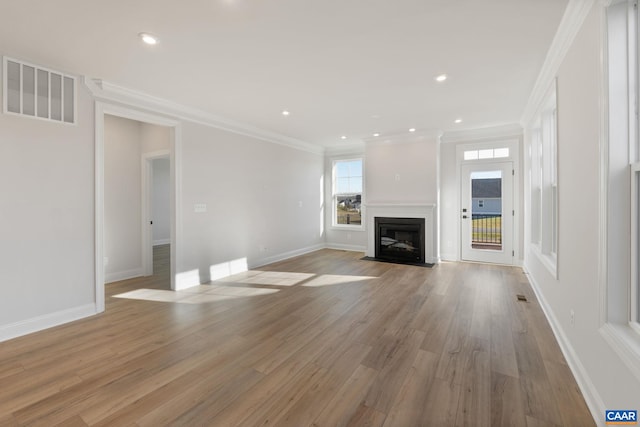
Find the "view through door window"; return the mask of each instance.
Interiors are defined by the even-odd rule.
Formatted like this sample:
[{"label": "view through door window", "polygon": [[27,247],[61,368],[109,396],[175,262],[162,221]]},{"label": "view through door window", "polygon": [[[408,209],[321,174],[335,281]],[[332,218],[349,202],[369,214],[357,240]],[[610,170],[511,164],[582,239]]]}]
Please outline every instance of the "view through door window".
[{"label": "view through door window", "polygon": [[502,250],[502,171],[488,171],[486,172],[473,172],[471,175],[472,199],[472,235],[471,243],[472,249]]}]

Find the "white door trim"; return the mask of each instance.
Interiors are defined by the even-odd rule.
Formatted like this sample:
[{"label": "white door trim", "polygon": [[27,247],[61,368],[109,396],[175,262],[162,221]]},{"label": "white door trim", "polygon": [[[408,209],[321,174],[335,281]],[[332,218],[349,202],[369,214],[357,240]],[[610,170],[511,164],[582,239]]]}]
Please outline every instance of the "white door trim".
[{"label": "white door trim", "polygon": [[[495,162],[496,159],[464,161],[464,152],[470,150],[479,150],[483,149],[509,147],[510,152],[509,158],[499,159],[500,160],[509,160],[513,162],[514,176],[513,206],[515,211],[513,238],[513,249],[515,253],[513,265],[522,266],[521,237],[521,230],[523,227],[523,207],[521,197],[523,187],[521,173],[520,175],[522,137],[517,137],[499,138],[485,138],[481,140],[464,142],[456,144],[456,186],[457,196],[455,199],[455,204],[456,214],[461,212],[460,198],[462,164],[471,163]],[[456,215],[456,228],[457,237],[455,241],[458,246],[456,249],[458,260],[461,260],[461,216]]]},{"label": "white door trim", "polygon": [[[461,187],[459,191],[461,208],[466,208],[467,212],[461,212],[460,251],[461,260],[466,261],[513,265],[515,256],[513,231],[515,221],[513,201],[514,189],[513,185],[515,172],[512,160],[502,161],[496,160],[491,162],[473,163],[464,163],[461,167]],[[500,250],[486,249],[472,249],[471,242],[473,207],[470,180],[473,172],[495,171],[502,171],[501,224],[502,243]],[[466,203],[463,199],[467,199]]]},{"label": "white door trim", "polygon": [[172,289],[176,289],[176,276],[180,270],[182,257],[181,252],[182,247],[181,243],[182,235],[179,225],[181,224],[181,214],[178,208],[181,204],[181,164],[182,134],[180,121],[140,111],[135,109],[101,101],[96,101],[95,110],[95,198],[94,202],[95,210],[95,289],[96,311],[103,312],[105,308],[104,236],[104,116],[107,114],[171,128],[170,152],[171,200],[170,210],[171,220],[171,253],[170,257],[171,285]]}]

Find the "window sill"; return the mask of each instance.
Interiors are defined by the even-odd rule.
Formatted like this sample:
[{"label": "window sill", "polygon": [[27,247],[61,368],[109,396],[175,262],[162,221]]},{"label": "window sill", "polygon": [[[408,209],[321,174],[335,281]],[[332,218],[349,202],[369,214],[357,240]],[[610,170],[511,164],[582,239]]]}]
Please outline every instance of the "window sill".
[{"label": "window sill", "polygon": [[600,329],[600,333],[611,347],[620,357],[628,368],[631,370],[638,380],[640,380],[640,334],[638,331],[640,328],[637,324],[626,324],[606,323]]},{"label": "window sill", "polygon": [[540,245],[536,244],[531,244],[532,251],[536,256],[540,262],[544,265],[552,276],[556,279],[558,279],[557,268],[557,257],[548,254],[544,254],[541,250]]},{"label": "window sill", "polygon": [[364,225],[340,225],[333,224],[329,227],[331,230],[348,231],[366,231]]}]

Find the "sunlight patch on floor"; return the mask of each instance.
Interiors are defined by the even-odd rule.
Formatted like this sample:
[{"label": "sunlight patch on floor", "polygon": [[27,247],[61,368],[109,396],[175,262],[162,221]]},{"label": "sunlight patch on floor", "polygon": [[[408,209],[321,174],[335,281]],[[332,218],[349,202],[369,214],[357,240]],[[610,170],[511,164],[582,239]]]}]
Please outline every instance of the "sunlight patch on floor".
[{"label": "sunlight patch on floor", "polygon": [[341,275],[320,275],[302,284],[301,286],[306,287],[312,287],[331,286],[336,285],[376,279],[376,277],[370,276],[363,276]]},{"label": "sunlight patch on floor", "polygon": [[236,288],[206,285],[202,285],[197,287],[182,291],[174,291],[151,289],[140,289],[114,295],[115,298],[120,298],[159,302],[165,302],[185,304],[201,304],[233,300],[250,297],[272,294],[280,291],[276,289],[250,288]]},{"label": "sunlight patch on floor", "polygon": [[[376,277],[370,276],[339,275],[325,274],[320,275],[305,273],[283,272],[253,270],[235,274],[220,280],[213,281],[208,284],[195,286],[182,290],[174,291],[154,289],[139,289],[114,295],[115,298],[121,298],[159,302],[190,304],[201,304],[233,300],[250,297],[263,296],[281,291],[272,287],[292,287],[298,285],[304,287],[319,287],[346,284],[376,279]],[[265,288],[259,286],[267,286],[271,288]]]},{"label": "sunlight patch on floor", "polygon": [[294,286],[315,276],[315,274],[304,273],[282,272],[252,270],[246,272],[237,274],[220,280],[220,282],[232,283],[237,282],[256,285],[272,285],[288,287],[290,286]]}]

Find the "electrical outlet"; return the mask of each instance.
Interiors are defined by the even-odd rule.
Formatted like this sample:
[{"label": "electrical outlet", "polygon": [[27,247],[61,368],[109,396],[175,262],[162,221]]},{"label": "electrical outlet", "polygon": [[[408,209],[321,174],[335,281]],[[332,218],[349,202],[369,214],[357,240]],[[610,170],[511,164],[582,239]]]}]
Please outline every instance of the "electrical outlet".
[{"label": "electrical outlet", "polygon": [[103,262],[105,267],[106,266],[109,264],[109,259],[108,257],[104,257]]},{"label": "electrical outlet", "polygon": [[400,181],[400,174],[398,173],[396,174],[395,175],[395,181]]},{"label": "electrical outlet", "polygon": [[573,309],[571,309],[570,312],[570,322],[571,326],[575,326],[575,313]]}]

